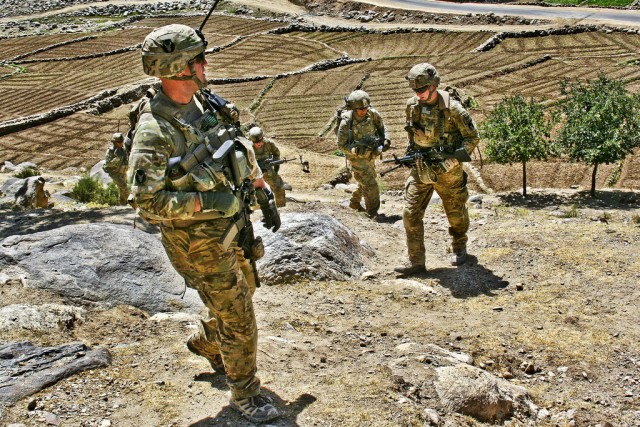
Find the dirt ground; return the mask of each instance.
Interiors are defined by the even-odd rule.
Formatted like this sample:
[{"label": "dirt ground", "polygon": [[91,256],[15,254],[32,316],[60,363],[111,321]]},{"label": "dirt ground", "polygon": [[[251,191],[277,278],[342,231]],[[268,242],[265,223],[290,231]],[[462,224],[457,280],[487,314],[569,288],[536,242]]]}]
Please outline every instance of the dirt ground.
[{"label": "dirt ground", "polygon": [[[254,299],[260,332],[258,372],[266,392],[284,413],[272,426],[423,426],[425,406],[438,410],[449,426],[484,426],[471,418],[445,412],[432,389],[417,396],[395,386],[388,365],[400,356],[397,346],[406,343],[432,344],[473,355],[475,365],[527,388],[538,406],[548,409],[552,420],[529,424],[544,426],[640,426],[640,192],[602,189],[593,200],[583,188],[572,190],[530,189],[527,200],[513,192],[480,193],[474,187],[470,204],[469,261],[458,268],[448,265],[448,226],[440,204],[434,200],[425,216],[428,273],[407,279],[399,279],[390,271],[407,258],[401,215],[404,200],[398,191],[383,191],[382,221],[375,222],[347,208],[348,192],[318,189],[341,159],[308,156],[316,168],[309,177],[293,165],[282,165],[283,176],[293,187],[288,204],[281,213],[310,212],[334,216],[374,250],[375,255],[367,261],[368,271],[358,280],[347,282],[306,281],[258,289]],[[0,334],[0,342],[25,339],[39,345],[58,345],[74,341],[108,348],[114,359],[108,368],[80,373],[0,411],[0,425],[47,426],[94,426],[251,426],[228,406],[224,377],[211,374],[207,362],[187,352],[185,341],[198,319],[155,320],[136,308],[123,306],[108,310],[89,308],[84,323],[52,333],[20,332]],[[0,238],[76,223],[101,221],[132,224],[134,214],[129,208],[57,208],[26,212],[6,210],[0,212]],[[60,297],[25,287],[19,280],[0,285],[0,306],[19,303],[65,302]],[[51,191],[61,191],[64,172],[47,173]],[[504,425],[524,425],[514,419]],[[10,176],[0,173],[0,182]]]}]

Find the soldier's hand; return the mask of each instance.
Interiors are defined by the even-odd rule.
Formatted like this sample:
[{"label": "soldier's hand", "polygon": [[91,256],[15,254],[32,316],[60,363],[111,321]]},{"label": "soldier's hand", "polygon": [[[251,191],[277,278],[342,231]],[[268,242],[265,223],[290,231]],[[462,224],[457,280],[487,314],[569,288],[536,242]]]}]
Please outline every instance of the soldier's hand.
[{"label": "soldier's hand", "polygon": [[391,146],[391,141],[389,139],[385,139],[384,143],[382,147],[382,152],[386,152]]},{"label": "soldier's hand", "polygon": [[271,229],[274,233],[280,228],[281,222],[273,194],[269,188],[256,188],[256,198],[263,214],[263,218],[262,221],[267,229]]}]

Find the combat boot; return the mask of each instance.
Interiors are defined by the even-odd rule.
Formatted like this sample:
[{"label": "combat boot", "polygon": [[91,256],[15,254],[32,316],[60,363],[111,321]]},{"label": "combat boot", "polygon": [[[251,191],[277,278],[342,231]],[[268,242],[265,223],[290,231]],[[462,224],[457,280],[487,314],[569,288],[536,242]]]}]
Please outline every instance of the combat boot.
[{"label": "combat boot", "polygon": [[399,274],[405,276],[418,274],[422,273],[426,273],[426,268],[424,264],[415,264],[410,263],[400,266],[394,268],[394,271]]},{"label": "combat boot", "polygon": [[189,351],[208,360],[211,366],[215,373],[226,374],[225,367],[223,362],[222,357],[219,353],[216,354],[212,354],[204,350],[204,344],[205,344],[203,336],[200,332],[196,332],[189,337],[186,344]]},{"label": "combat boot", "polygon": [[362,205],[358,202],[351,201],[348,207],[359,212],[364,212],[366,211]]},{"label": "combat boot", "polygon": [[234,399],[233,396],[230,400],[230,405],[235,409],[239,411],[242,416],[251,422],[256,423],[262,423],[276,418],[280,415],[277,409],[272,404],[272,400],[265,396],[260,395],[242,399]]},{"label": "combat boot", "polygon": [[452,266],[457,266],[461,265],[465,263],[467,258],[467,253],[466,248],[462,248],[462,249],[453,252],[451,256],[450,262]]}]

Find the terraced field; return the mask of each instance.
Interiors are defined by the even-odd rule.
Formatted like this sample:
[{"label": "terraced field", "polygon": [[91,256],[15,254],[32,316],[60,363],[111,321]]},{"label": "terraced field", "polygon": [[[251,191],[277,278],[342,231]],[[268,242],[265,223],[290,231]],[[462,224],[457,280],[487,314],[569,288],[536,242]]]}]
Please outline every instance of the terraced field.
[{"label": "terraced field", "polygon": [[[215,80],[214,90],[240,107],[244,126],[259,124],[286,149],[311,151],[327,157],[327,164],[334,164],[335,138],[333,131],[335,111],[343,105],[343,97],[358,86],[369,92],[374,106],[382,113],[394,144],[393,153],[403,153],[406,142],[404,104],[411,95],[404,78],[410,67],[419,62],[431,62],[441,72],[443,85],[455,85],[473,96],[480,106],[471,112],[479,123],[502,97],[517,93],[553,101],[558,99],[561,78],[595,78],[601,72],[626,81],[630,90],[640,93],[640,35],[614,31],[583,32],[578,34],[507,38],[485,53],[474,51],[495,34],[480,31],[460,32],[369,33],[357,31],[299,31],[274,34],[269,31],[285,27],[289,23],[234,16],[213,15],[204,29],[212,47],[224,47],[208,56],[207,76]],[[137,85],[148,78],[142,73],[138,51],[121,51],[138,44],[153,27],[170,23],[179,23],[199,27],[203,16],[145,18],[125,25],[122,29],[82,34],[47,35],[0,39],[0,100],[0,126],[23,117],[41,114],[79,103],[126,85]],[[71,165],[89,167],[101,159],[118,118],[124,118],[126,107],[102,117],[77,114],[0,136],[0,160],[20,161],[34,158],[44,167],[59,168]],[[541,162],[529,165],[529,183],[534,186],[588,185],[591,167]],[[505,166],[484,164],[480,172],[485,183],[497,190],[516,189],[520,186],[521,165]],[[640,159],[631,156],[622,167],[617,185],[624,188],[639,188]],[[385,187],[400,187],[406,173],[400,171],[384,178]],[[604,183],[615,166],[600,166],[598,177],[599,185]],[[337,62],[340,58],[364,61],[351,63]],[[83,126],[90,126],[90,132],[79,131]],[[480,157],[476,154],[475,166],[480,167]],[[320,69],[311,70],[316,64],[324,64]]]}]

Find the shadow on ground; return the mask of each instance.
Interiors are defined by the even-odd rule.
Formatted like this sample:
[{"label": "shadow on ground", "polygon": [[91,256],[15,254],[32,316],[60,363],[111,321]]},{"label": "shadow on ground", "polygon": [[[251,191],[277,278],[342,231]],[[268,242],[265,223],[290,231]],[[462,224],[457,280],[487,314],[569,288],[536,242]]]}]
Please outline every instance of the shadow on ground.
[{"label": "shadow on ground", "polygon": [[640,202],[640,193],[632,191],[620,191],[616,190],[608,191],[596,191],[596,197],[591,197],[589,190],[567,193],[566,191],[550,192],[546,191],[542,192],[529,192],[526,198],[519,192],[513,192],[500,195],[498,197],[503,204],[507,206],[518,207],[524,207],[532,209],[542,209],[554,206],[567,205],[576,205],[577,208],[588,208],[597,209],[614,208],[624,210],[635,210]]},{"label": "shadow on ground", "polygon": [[472,298],[480,295],[495,296],[495,291],[507,287],[510,283],[478,263],[477,257],[469,255],[465,264],[457,267],[441,267],[432,269],[428,269],[426,273],[422,273],[410,276],[405,276],[402,278],[410,278],[435,279],[436,283],[442,287],[450,289],[451,293],[454,298]]},{"label": "shadow on ground", "polygon": [[[306,393],[301,395],[295,400],[291,402],[287,402],[269,389],[262,388],[262,394],[272,399],[274,405],[280,412],[280,417],[267,424],[276,424],[281,427],[295,427],[299,426],[297,419],[302,411],[318,399],[314,396]],[[209,417],[190,424],[190,427],[211,427],[223,425],[231,425],[239,427],[250,426],[256,425],[243,419],[235,409],[228,405],[221,409],[219,413],[213,417]]]},{"label": "shadow on ground", "polygon": [[[66,212],[48,209],[38,209],[29,211],[6,209],[0,209],[0,240],[12,235],[19,235],[30,234],[59,228],[68,225],[100,222],[125,225],[133,227],[135,214],[130,207],[113,207],[100,209],[90,209]],[[135,224],[137,228],[149,233],[157,233],[157,227],[151,225],[137,217]]]}]

